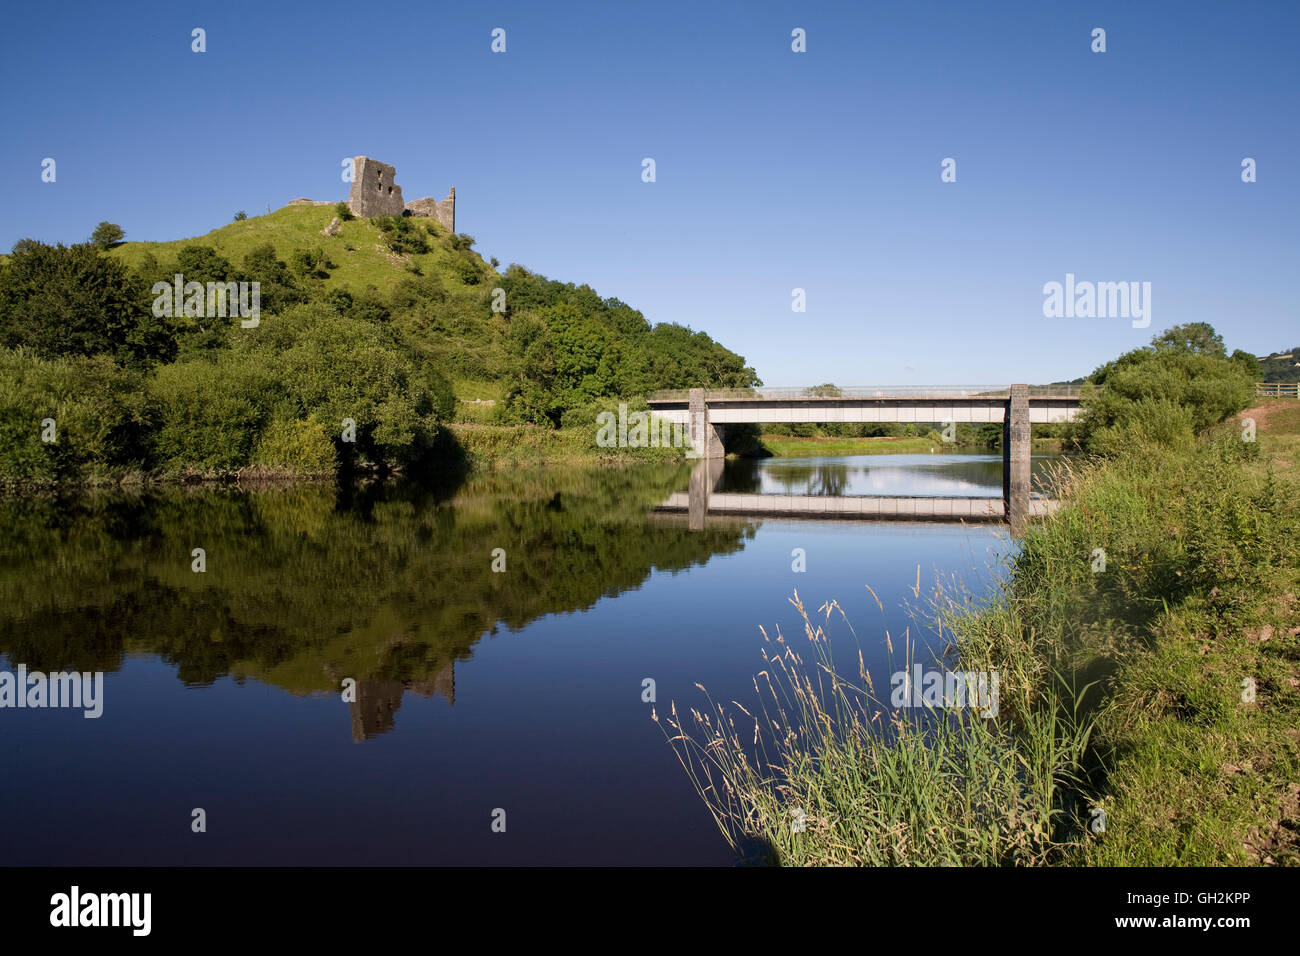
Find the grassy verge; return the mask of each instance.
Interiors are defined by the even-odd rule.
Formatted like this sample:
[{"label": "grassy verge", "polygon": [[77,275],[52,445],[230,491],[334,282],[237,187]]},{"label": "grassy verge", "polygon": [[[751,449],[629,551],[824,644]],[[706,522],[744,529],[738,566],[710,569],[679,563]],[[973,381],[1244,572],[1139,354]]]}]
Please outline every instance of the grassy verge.
[{"label": "grassy verge", "polygon": [[935,622],[951,643],[940,665],[999,676],[1001,705],[991,719],[945,705],[892,711],[878,700],[861,665],[856,681],[832,660],[826,631],[838,606],[824,604],[825,621],[815,626],[796,600],[804,637],[769,642],[752,707],[671,710],[663,721],[670,740],[723,832],[738,849],[758,847],[763,858],[785,864],[941,864],[1180,865],[1300,864],[1300,558],[1294,545],[1300,530],[1300,408],[1293,401],[1247,411],[1258,423],[1259,441],[1245,441],[1235,420],[1181,449],[1141,447],[1110,460],[1081,464],[1064,476],[1064,507],[1054,519],[1027,530],[1002,590],[991,598],[939,591],[934,602]]},{"label": "grassy verge", "polygon": [[[970,452],[990,452],[998,450],[986,445],[946,443],[926,437],[894,437],[890,436],[849,438],[820,436],[810,437],[762,434],[761,446],[776,457],[796,457],[838,455],[902,454],[950,453],[955,451]],[[1034,451],[1059,451],[1061,441],[1053,439],[1034,440]]]},{"label": "grassy verge", "polygon": [[676,448],[603,448],[595,445],[595,431],[590,428],[552,428],[530,425],[481,425],[469,423],[459,423],[448,426],[472,468],[488,470],[525,464],[559,464],[596,461],[619,462],[684,460],[684,450]]}]

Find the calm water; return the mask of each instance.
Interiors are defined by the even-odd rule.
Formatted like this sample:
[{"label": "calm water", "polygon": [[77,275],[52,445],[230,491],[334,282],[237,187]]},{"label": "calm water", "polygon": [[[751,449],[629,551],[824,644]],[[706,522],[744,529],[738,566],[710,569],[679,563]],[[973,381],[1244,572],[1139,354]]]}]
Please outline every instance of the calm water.
[{"label": "calm water", "polygon": [[[711,519],[704,530],[690,531],[684,515],[655,514],[653,506],[688,486],[689,467],[559,469],[483,477],[434,493],[392,487],[348,494],[318,486],[249,491],[180,489],[145,497],[108,496],[0,502],[0,669],[104,671],[103,716],[91,721],[75,710],[0,709],[0,864],[731,864],[732,858],[642,699],[642,679],[655,679],[660,713],[670,700],[699,704],[698,681],[718,700],[753,700],[752,674],[761,668],[759,625],[799,633],[789,596],[796,587],[810,610],[833,598],[850,614],[877,686],[889,686],[884,637],[914,625],[907,608],[919,566],[923,585],[954,575],[975,589],[987,587],[1010,543],[1003,528],[922,523]],[[720,488],[810,494],[1000,495],[1000,458],[980,455],[918,455],[729,462]],[[192,809],[206,810],[207,833],[191,833]],[[355,704],[340,698],[344,678],[358,681]],[[791,571],[794,548],[806,551],[806,573]],[[194,548],[206,551],[206,572],[190,570]],[[494,809],[506,810],[506,833],[491,831]],[[497,548],[504,550],[505,571],[491,570]],[[886,604],[883,616],[865,587],[868,583]]]}]

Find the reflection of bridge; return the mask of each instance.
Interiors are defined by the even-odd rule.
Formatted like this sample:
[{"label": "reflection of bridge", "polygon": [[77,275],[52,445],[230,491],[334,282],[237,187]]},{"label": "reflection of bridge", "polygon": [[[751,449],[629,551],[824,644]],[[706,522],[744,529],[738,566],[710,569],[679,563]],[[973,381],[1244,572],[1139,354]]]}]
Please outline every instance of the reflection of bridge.
[{"label": "reflection of bridge", "polygon": [[1074,421],[1082,400],[1078,387],[1013,385],[980,387],[766,389],[707,391],[700,389],[651,395],[649,408],[660,417],[687,427],[693,448],[706,460],[724,457],[724,429],[730,424],[791,423],[1003,423],[1003,494],[1001,514],[1014,525],[1031,516],[1030,477],[1031,425]]},{"label": "reflection of bridge", "polygon": [[[1004,500],[1000,498],[961,496],[857,496],[718,492],[725,465],[721,458],[698,461],[690,477],[689,491],[672,494],[654,510],[661,513],[687,513],[691,530],[703,529],[708,516],[809,518],[819,520],[834,519],[976,521],[1002,521],[1007,519]],[[1026,502],[1020,520],[1048,515],[1060,507],[1057,500],[1030,497]]]}]

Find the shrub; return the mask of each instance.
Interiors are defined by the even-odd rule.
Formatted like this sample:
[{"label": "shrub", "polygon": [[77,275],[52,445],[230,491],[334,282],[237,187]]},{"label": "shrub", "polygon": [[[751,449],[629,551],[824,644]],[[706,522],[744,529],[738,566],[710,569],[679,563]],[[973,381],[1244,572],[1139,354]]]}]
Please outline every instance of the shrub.
[{"label": "shrub", "polygon": [[409,218],[398,216],[377,217],[375,221],[391,251],[399,255],[422,254],[429,252],[429,245],[424,233],[412,227]]},{"label": "shrub", "polygon": [[150,396],[158,404],[161,423],[154,442],[160,465],[169,473],[229,474],[249,464],[279,387],[263,363],[227,353],[214,363],[203,360],[186,361],[159,368],[149,384]]},{"label": "shrub", "polygon": [[335,213],[341,221],[352,221],[355,217],[350,208],[346,202],[338,202],[335,207]]},{"label": "shrub", "polygon": [[468,285],[477,285],[483,280],[479,265],[470,257],[466,256],[457,259],[454,266],[456,276],[459,281]]},{"label": "shrub", "polygon": [[1226,355],[1222,341],[1210,326],[1200,323],[1173,327],[1153,339],[1151,346],[1129,352],[1095,371],[1088,381],[1103,388],[1084,397],[1084,413],[1078,425],[1080,441],[1088,450],[1112,454],[1137,441],[1182,448],[1196,434],[1245,407],[1254,397],[1253,377],[1246,363]]},{"label": "shrub", "polygon": [[337,459],[333,441],[322,423],[310,416],[300,420],[273,420],[264,431],[253,457],[253,465],[270,471],[305,477],[332,475],[337,468]]},{"label": "shrub", "polygon": [[1117,455],[1149,445],[1156,445],[1171,449],[1188,448],[1194,440],[1194,415],[1191,409],[1167,399],[1144,398],[1132,404],[1114,424],[1095,429],[1090,433],[1089,449],[1101,455]]},{"label": "shrub", "polygon": [[[141,469],[149,467],[147,435],[154,415],[143,393],[139,374],[117,366],[106,356],[45,359],[26,351],[0,350],[0,479],[13,482],[42,482],[101,478],[126,469]],[[45,419],[53,419],[55,442],[48,443],[42,440]]]},{"label": "shrub", "polygon": [[247,220],[247,213],[243,210],[239,210],[241,211],[237,211],[232,220],[236,222]]}]

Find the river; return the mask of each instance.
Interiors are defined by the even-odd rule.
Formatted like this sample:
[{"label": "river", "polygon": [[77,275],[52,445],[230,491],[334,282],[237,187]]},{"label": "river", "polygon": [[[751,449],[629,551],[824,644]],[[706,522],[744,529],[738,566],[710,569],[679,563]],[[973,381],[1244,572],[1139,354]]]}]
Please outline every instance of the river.
[{"label": "river", "polygon": [[[99,718],[67,709],[0,708],[0,865],[28,864],[717,864],[735,862],[649,712],[702,703],[697,681],[718,701],[753,700],[761,626],[800,635],[790,597],[796,588],[811,612],[831,598],[846,610],[878,687],[890,672],[884,632],[897,643],[938,577],[984,592],[1012,543],[1000,524],[716,517],[692,531],[685,516],[654,509],[690,483],[687,465],[542,469],[488,474],[432,491],[394,485],[345,491],[324,484],[0,500],[0,670],[104,672]],[[999,496],[1002,488],[998,455],[934,454],[728,462],[718,487],[749,492],[837,495]],[[647,678],[654,682],[655,703],[643,701]],[[833,640],[854,641],[844,628],[832,627]]]}]

